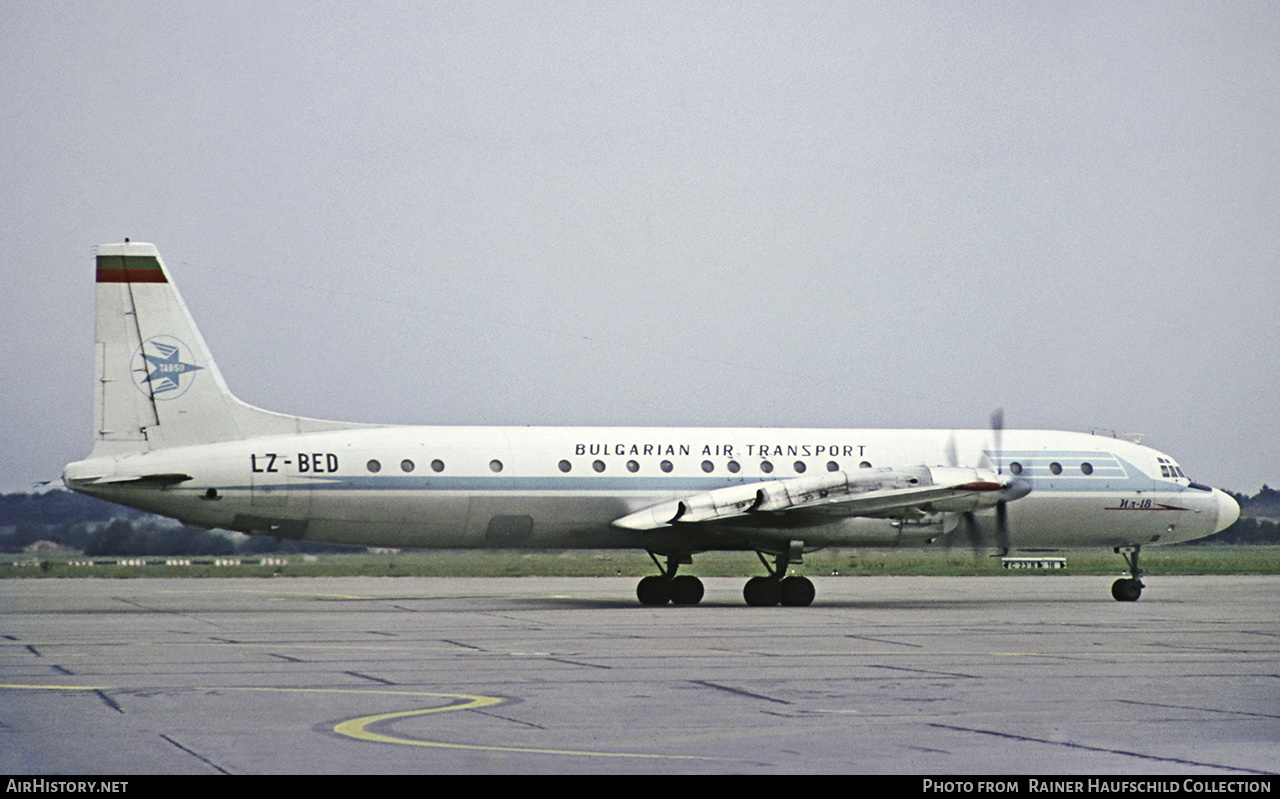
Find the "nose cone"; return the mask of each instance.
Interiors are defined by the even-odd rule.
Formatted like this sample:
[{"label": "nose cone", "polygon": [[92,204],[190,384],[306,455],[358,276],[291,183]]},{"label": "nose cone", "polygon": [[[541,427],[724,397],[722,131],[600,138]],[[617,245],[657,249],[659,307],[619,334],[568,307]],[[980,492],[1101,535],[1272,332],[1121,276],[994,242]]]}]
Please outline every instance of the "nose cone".
[{"label": "nose cone", "polygon": [[1240,515],[1240,508],[1237,502],[1228,494],[1218,489],[1214,489],[1217,501],[1217,521],[1214,533],[1219,532],[1234,524]]}]

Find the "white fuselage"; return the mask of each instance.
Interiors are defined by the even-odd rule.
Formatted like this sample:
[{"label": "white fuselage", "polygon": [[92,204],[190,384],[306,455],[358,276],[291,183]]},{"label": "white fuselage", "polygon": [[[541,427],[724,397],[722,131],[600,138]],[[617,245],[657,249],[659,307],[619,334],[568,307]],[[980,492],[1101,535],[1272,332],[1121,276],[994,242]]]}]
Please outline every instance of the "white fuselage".
[{"label": "white fuselage", "polygon": [[[835,546],[926,546],[952,543],[956,516],[951,508],[894,518],[762,514],[719,524],[677,525],[655,530],[620,529],[612,522],[655,503],[731,486],[839,471],[853,473],[962,464],[1017,474],[1031,485],[1030,494],[1008,503],[1009,547],[1027,549],[1165,544],[1206,536],[1234,522],[1239,508],[1224,492],[1190,483],[1163,453],[1121,439],[1057,431],[1004,431],[999,454],[992,448],[992,431],[674,428],[370,427],[268,436],[88,459],[69,465],[64,478],[76,490],[197,525],[365,546],[416,547],[642,548],[657,552],[765,548],[778,541],[801,541],[805,549]],[[989,508],[973,514],[977,523],[990,529],[995,515]],[[179,475],[190,479],[166,484],[155,475]]]}]

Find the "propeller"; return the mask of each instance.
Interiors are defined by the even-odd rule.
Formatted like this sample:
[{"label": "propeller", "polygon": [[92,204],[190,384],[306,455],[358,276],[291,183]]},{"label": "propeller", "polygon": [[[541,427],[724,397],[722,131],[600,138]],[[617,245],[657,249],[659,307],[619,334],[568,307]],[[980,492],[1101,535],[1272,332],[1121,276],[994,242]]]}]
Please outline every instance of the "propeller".
[{"label": "propeller", "polygon": [[992,432],[994,448],[996,457],[997,473],[1002,475],[1003,463],[1002,439],[1004,426],[1004,413],[1003,408],[998,408],[991,414],[990,421],[990,425]]},{"label": "propeller", "polygon": [[[1032,491],[1030,480],[1016,476],[1006,481],[1003,474],[1004,460],[1003,445],[1004,413],[1003,408],[998,408],[991,414],[990,423],[996,472],[1003,487],[996,505],[995,544],[1004,555],[1011,549],[1008,516],[1008,503],[1024,497]],[[972,510],[960,513],[960,522],[974,555],[978,557],[988,544]],[[945,447],[949,466],[958,466],[958,460],[954,432]]]},{"label": "propeller", "polygon": [[[996,539],[997,545],[1001,550],[1002,555],[1007,554],[1010,548],[1010,542],[1008,530],[1007,503],[1005,496],[1006,489],[1001,489],[1001,497],[996,506]],[[1002,444],[1004,424],[1004,413],[1003,408],[997,408],[990,417],[990,423],[992,432],[994,453],[997,467],[997,475],[1002,478],[1004,461]],[[1004,480],[1000,479],[1000,483],[1004,484]]]},{"label": "propeller", "polygon": [[1028,479],[1015,475],[1009,480],[1004,479],[1003,471],[1004,463],[1003,441],[1004,419],[1004,408],[998,408],[993,412],[990,420],[993,437],[993,445],[997,468],[997,473],[1003,486],[996,508],[996,530],[997,544],[1005,554],[1010,548],[1010,542],[1008,520],[1008,503],[1026,497],[1032,490],[1032,484]]}]

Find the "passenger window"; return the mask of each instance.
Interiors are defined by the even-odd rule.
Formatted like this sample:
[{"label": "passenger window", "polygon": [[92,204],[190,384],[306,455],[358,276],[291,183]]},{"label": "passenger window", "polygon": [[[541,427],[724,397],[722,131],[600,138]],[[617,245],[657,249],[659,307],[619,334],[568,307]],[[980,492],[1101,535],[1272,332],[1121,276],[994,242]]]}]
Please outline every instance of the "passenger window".
[{"label": "passenger window", "polygon": [[592,462],[592,467],[597,473],[601,473],[605,471],[606,467],[605,463],[601,460],[596,460]]},{"label": "passenger window", "polygon": [[633,460],[629,460],[626,465],[627,471],[634,473],[639,471],[639,465],[637,461]]},{"label": "passenger window", "polygon": [[565,459],[559,461],[558,466],[559,470],[564,473],[567,473],[571,471],[572,465],[569,460]]},{"label": "passenger window", "polygon": [[806,470],[806,464],[802,461],[797,461],[792,465],[796,473],[804,473]]},{"label": "passenger window", "polygon": [[1010,472],[1015,475],[1020,475],[1023,471],[1023,466],[1018,462],[1012,462],[1009,466]]},{"label": "passenger window", "polygon": [[1093,472],[1093,468],[1091,464],[1087,462],[1083,462],[1080,467],[1082,473],[1086,475],[1091,475]]},{"label": "passenger window", "polygon": [[415,467],[414,461],[408,459],[404,459],[400,464],[402,471],[407,473],[413,471]]},{"label": "passenger window", "polygon": [[830,472],[834,472],[839,471],[839,464],[834,461],[829,461],[827,464],[827,470]]},{"label": "passenger window", "polygon": [[438,473],[444,471],[445,465],[443,461],[439,459],[434,459],[431,464],[432,470]]},{"label": "passenger window", "polygon": [[367,461],[367,467],[368,471],[372,473],[376,473],[380,471],[381,465],[379,461],[375,459]]},{"label": "passenger window", "polygon": [[774,469],[773,464],[769,461],[766,460],[761,462],[760,468],[763,473],[768,474],[772,473],[773,469]]},{"label": "passenger window", "polygon": [[1050,470],[1052,474],[1057,475],[1061,474],[1062,470],[1061,464],[1057,462],[1050,463]]},{"label": "passenger window", "polygon": [[709,460],[704,460],[701,464],[702,470],[706,473],[711,473],[714,469],[714,464]]},{"label": "passenger window", "polygon": [[740,470],[740,464],[734,460],[730,460],[727,465],[728,470],[732,473],[737,474]]},{"label": "passenger window", "polygon": [[668,460],[663,460],[660,464],[661,470],[665,473],[670,473],[673,469],[673,464]]},{"label": "passenger window", "polygon": [[495,473],[503,471],[503,463],[499,460],[495,459],[490,461],[489,467]]}]

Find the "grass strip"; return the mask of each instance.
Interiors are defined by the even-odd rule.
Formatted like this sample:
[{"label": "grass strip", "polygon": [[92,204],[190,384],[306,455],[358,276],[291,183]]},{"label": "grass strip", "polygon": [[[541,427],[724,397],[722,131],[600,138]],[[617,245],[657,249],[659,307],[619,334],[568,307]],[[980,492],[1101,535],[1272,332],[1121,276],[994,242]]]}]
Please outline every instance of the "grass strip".
[{"label": "grass strip", "polygon": [[[211,558],[189,558],[193,565],[71,565],[68,561],[84,561],[83,557],[14,555],[0,556],[0,578],[83,578],[333,576],[466,576],[470,577],[537,576],[613,576],[638,577],[657,572],[646,553],[632,551],[406,550],[398,552],[301,556],[282,556],[288,563],[213,565]],[[841,548],[809,553],[790,572],[811,575],[888,575],[917,576],[1025,575],[1037,571],[1004,569],[1000,558],[963,551],[890,550]],[[1280,574],[1280,546],[1223,545],[1154,547],[1142,550],[1141,567],[1150,575]],[[681,572],[701,576],[745,576],[764,572],[754,552],[710,552],[695,555],[693,564],[681,567]],[[1049,554],[1066,559],[1066,568],[1044,571],[1048,575],[1118,575],[1124,572],[1122,557],[1106,550],[1069,550]],[[101,562],[126,558],[96,558]],[[141,558],[160,562],[164,558]]]}]

